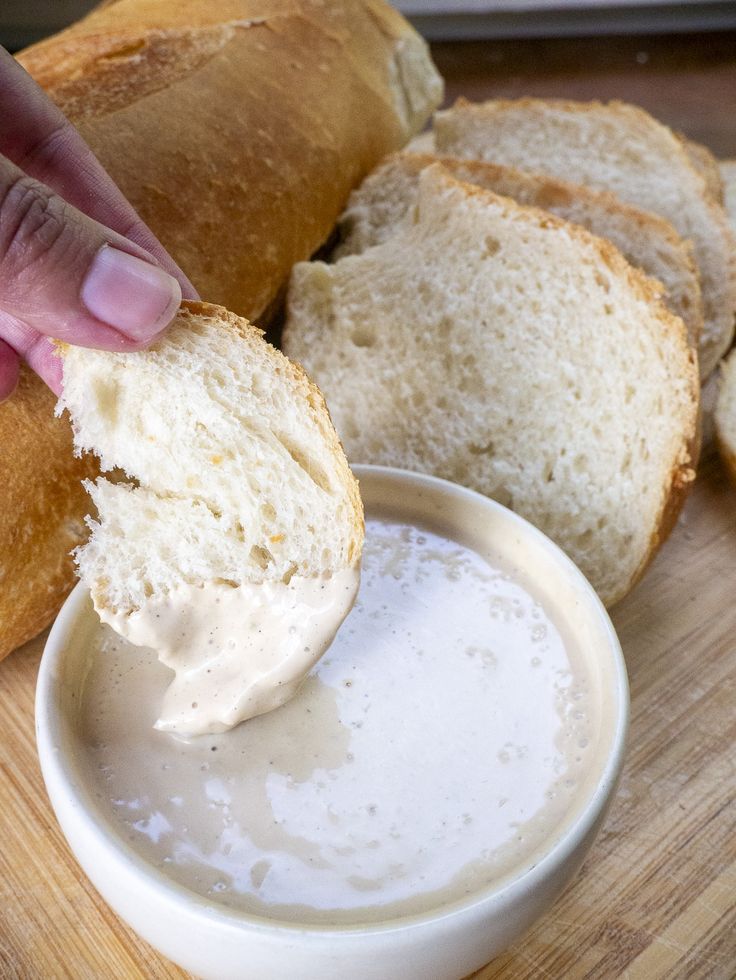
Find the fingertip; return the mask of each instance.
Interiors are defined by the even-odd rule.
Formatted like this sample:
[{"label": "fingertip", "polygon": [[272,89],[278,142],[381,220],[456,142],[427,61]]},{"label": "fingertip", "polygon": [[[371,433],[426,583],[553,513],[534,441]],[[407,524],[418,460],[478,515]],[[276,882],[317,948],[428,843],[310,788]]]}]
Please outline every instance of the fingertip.
[{"label": "fingertip", "polygon": [[0,403],[6,400],[12,395],[16,388],[19,380],[20,361],[16,352],[7,344],[0,339]]},{"label": "fingertip", "polygon": [[53,341],[45,337],[39,337],[38,341],[26,351],[25,358],[30,367],[36,372],[54,393],[58,398],[61,394],[63,389],[63,366],[61,358],[56,350]]},{"label": "fingertip", "polygon": [[81,290],[81,299],[88,313],[138,345],[148,346],[174,319],[182,298],[182,288],[178,280],[160,267],[110,245],[105,245],[96,254],[87,272]]}]

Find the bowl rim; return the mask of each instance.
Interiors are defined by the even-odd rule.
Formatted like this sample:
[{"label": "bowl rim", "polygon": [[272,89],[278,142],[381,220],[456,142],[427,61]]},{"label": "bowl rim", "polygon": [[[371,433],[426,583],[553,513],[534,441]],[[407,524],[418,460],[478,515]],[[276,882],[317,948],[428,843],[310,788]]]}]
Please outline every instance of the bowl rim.
[{"label": "bowl rim", "polygon": [[236,929],[275,934],[326,937],[379,935],[422,928],[497,905],[504,905],[525,894],[572,857],[580,843],[592,832],[610,801],[623,766],[630,713],[629,685],[625,661],[618,637],[600,598],[577,566],[556,544],[527,520],[491,498],[441,478],[404,469],[370,464],[350,466],[358,480],[376,478],[424,488],[488,507],[549,552],[573,578],[604,629],[615,680],[616,711],[613,720],[609,750],[603,766],[578,812],[555,838],[553,845],[515,876],[488,885],[474,893],[421,912],[358,923],[319,923],[280,919],[228,907],[195,892],[171,878],[142,857],[109,823],[94,819],[98,810],[85,785],[76,779],[74,761],[55,748],[55,734],[64,725],[56,710],[55,692],[58,680],[58,665],[68,637],[78,620],[89,593],[80,581],[67,598],[48,636],[38,674],[35,702],[36,740],[43,777],[58,821],[57,794],[64,794],[83,835],[108,854],[111,862],[126,873],[134,872],[151,895],[184,911]]}]

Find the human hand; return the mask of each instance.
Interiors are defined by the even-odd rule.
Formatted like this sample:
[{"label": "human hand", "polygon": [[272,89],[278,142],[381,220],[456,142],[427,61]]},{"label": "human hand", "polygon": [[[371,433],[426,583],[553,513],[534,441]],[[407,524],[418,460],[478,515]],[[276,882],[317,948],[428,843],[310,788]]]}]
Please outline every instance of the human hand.
[{"label": "human hand", "polygon": [[61,365],[53,350],[52,337],[77,345],[117,351],[131,351],[147,347],[172,321],[182,296],[197,298],[194,288],[124,197],[71,124],[16,61],[0,47],[0,402],[13,393],[22,357],[58,395],[61,388]]}]

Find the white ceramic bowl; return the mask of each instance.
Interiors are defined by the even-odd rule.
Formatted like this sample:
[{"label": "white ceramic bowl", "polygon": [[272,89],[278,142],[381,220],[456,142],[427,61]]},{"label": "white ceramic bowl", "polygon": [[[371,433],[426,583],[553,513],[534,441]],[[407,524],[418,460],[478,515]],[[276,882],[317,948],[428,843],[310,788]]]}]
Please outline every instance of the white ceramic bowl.
[{"label": "white ceramic bowl", "polygon": [[393,518],[443,525],[447,534],[472,545],[479,553],[506,554],[522,569],[559,618],[573,625],[592,668],[598,708],[610,718],[599,747],[589,793],[568,825],[552,840],[542,858],[511,880],[430,912],[366,925],[330,927],[279,922],[233,911],[192,893],[169,879],[133,851],[96,807],[79,761],[77,712],[84,669],[85,637],[91,637],[98,624],[81,584],[69,597],[50,634],[39,673],[36,706],[38,750],[49,795],[66,838],[85,872],[110,906],[144,938],[173,961],[197,975],[212,979],[298,977],[302,980],[350,977],[354,980],[426,978],[456,980],[483,966],[524,932],[549,907],[579,867],[600,826],[621,770],[628,717],[628,683],[620,647],[606,612],[582,574],[556,546],[524,520],[484,496],[435,478],[378,467],[356,467],[368,514],[377,509]]}]

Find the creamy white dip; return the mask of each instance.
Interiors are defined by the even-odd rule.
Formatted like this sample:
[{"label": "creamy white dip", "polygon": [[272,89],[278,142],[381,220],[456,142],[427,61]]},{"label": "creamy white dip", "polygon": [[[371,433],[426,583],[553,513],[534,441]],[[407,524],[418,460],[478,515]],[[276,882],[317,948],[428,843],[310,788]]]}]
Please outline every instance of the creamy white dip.
[{"label": "creamy white dip", "polygon": [[[468,548],[431,530],[374,519],[368,521],[360,593],[331,648],[291,701],[228,732],[185,740],[153,727],[172,673],[149,652],[130,645],[101,626],[98,649],[84,687],[80,726],[85,758],[99,806],[130,846],[180,884],[222,904],[259,915],[304,922],[358,923],[418,912],[460,899],[527,866],[563,829],[578,805],[601,719],[591,717],[590,681],[584,658],[510,568],[492,565]],[[204,696],[194,685],[180,698],[183,706]],[[163,717],[178,718],[176,709],[167,705]]]},{"label": "creamy white dip", "polygon": [[161,598],[151,598],[143,609],[127,615],[98,610],[101,619],[133,644],[154,649],[162,663],[176,672],[163,698],[156,728],[188,736],[225,731],[238,723],[278,707],[293,696],[310,669],[325,652],[354,602],[359,583],[359,569],[350,567],[332,575],[310,578],[293,575],[289,582],[278,581],[234,586],[223,583],[208,583],[200,587],[185,585]]}]

